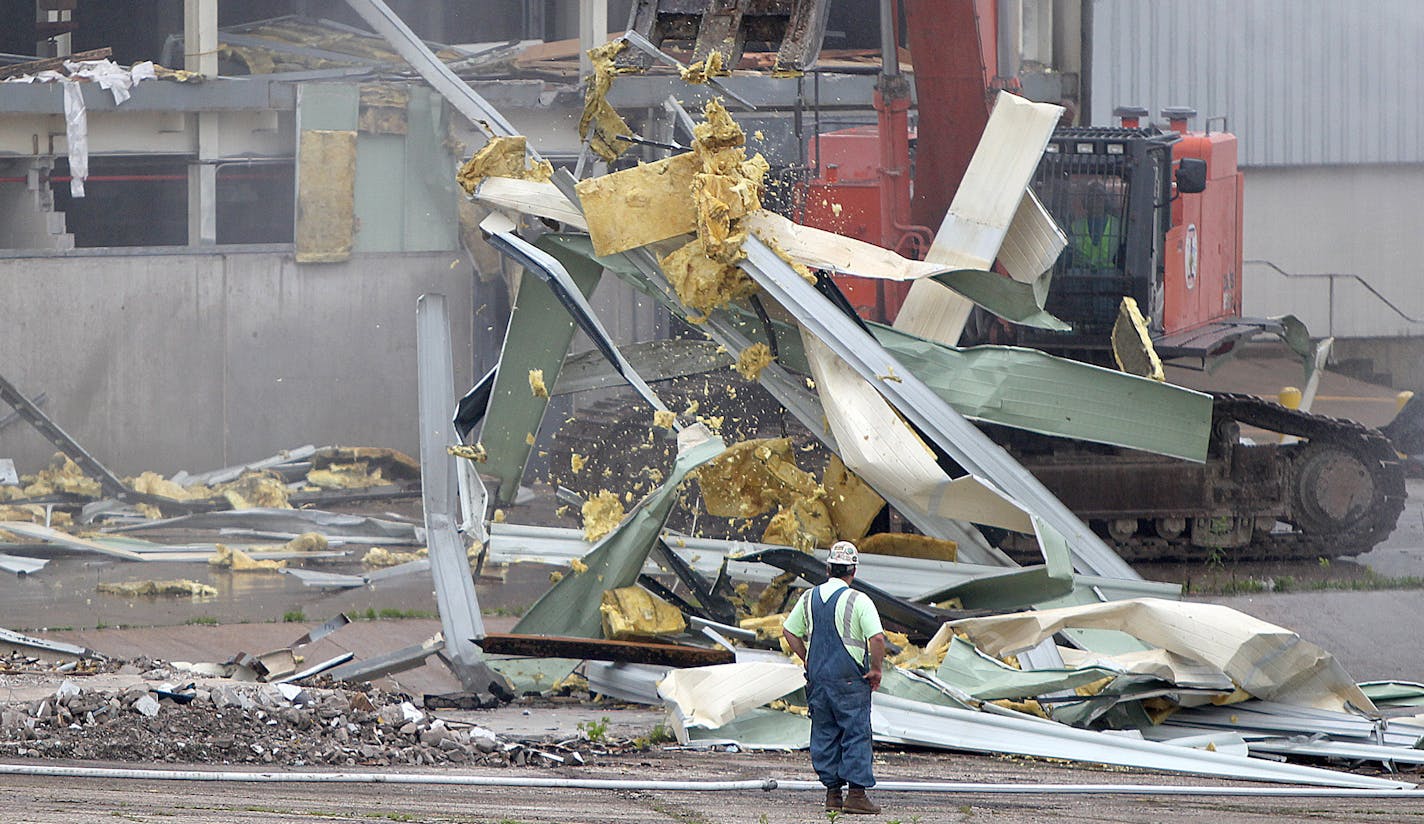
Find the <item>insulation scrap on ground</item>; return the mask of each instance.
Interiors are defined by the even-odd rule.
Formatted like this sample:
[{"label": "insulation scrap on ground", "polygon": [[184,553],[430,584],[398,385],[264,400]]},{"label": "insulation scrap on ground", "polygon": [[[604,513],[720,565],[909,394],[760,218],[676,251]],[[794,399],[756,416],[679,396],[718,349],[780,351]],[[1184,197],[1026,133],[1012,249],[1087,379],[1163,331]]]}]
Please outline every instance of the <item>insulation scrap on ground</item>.
[{"label": "insulation scrap on ground", "polygon": [[605,591],[601,598],[600,610],[604,637],[611,640],[650,640],[657,637],[677,635],[686,629],[686,624],[681,612],[675,607],[638,586],[631,586]]},{"label": "insulation scrap on ground", "polygon": [[245,473],[235,481],[217,486],[214,490],[228,501],[232,508],[237,510],[257,508],[292,508],[288,500],[288,488],[279,475],[269,472],[254,472]]},{"label": "insulation scrap on ground", "polygon": [[570,468],[572,473],[576,474],[580,473],[586,464],[587,460],[584,456],[578,453],[571,453],[570,458]]},{"label": "insulation scrap on ground", "polygon": [[633,144],[616,138],[632,133],[627,123],[607,100],[607,95],[616,76],[631,70],[622,69],[615,65],[613,58],[627,46],[622,40],[615,40],[587,51],[592,65],[592,73],[588,79],[585,94],[585,103],[579,124],[579,136],[588,140],[593,151],[606,161],[613,161]]},{"label": "insulation scrap on ground", "polygon": [[382,547],[373,547],[363,556],[362,561],[364,566],[375,568],[381,568],[394,566],[419,560],[428,557],[428,550],[424,548],[414,551],[397,551]]},{"label": "insulation scrap on ground", "polygon": [[[70,513],[57,510],[46,511],[47,506],[36,504],[19,504],[15,505],[0,506],[0,521],[9,521],[30,522],[40,524],[46,524],[58,528],[72,525],[72,517]],[[18,541],[18,537],[0,530],[0,535],[7,535],[7,540]]]},{"label": "insulation scrap on ground", "polygon": [[670,410],[655,410],[654,413],[653,423],[654,427],[669,429],[673,428],[676,422],[676,413]]},{"label": "insulation scrap on ground", "polygon": [[585,541],[592,543],[611,532],[623,519],[625,512],[623,503],[617,494],[604,489],[585,501],[581,508]]},{"label": "insulation scrap on ground", "polygon": [[24,498],[41,497],[58,493],[66,493],[88,497],[99,497],[102,493],[100,484],[95,480],[87,477],[76,463],[63,453],[55,453],[48,467],[32,476],[24,476]]},{"label": "insulation scrap on ground", "polygon": [[526,138],[522,136],[496,136],[464,163],[457,174],[457,181],[466,194],[473,194],[479,183],[487,177],[500,177],[541,181],[549,181],[553,171],[549,161],[540,161],[532,166],[528,163]]},{"label": "insulation scrap on ground", "polygon": [[235,572],[273,571],[282,569],[286,567],[286,560],[258,559],[253,558],[246,552],[217,543],[215,554],[208,560],[209,564],[216,567],[229,569]]},{"label": "insulation scrap on ground", "polygon": [[97,592],[128,597],[185,596],[207,597],[217,595],[218,591],[215,587],[188,579],[160,580],[100,583],[96,588]]},{"label": "insulation scrap on ground", "polygon": [[380,468],[371,469],[365,461],[346,464],[335,464],[323,469],[313,469],[307,473],[306,480],[309,485],[325,490],[362,489],[386,485],[390,483],[384,476]]}]

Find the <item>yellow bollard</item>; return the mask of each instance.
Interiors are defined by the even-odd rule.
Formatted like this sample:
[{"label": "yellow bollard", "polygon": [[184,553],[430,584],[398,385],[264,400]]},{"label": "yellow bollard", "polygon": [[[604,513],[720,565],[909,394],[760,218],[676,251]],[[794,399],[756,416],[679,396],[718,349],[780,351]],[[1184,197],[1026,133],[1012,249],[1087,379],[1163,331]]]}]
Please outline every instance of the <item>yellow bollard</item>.
[{"label": "yellow bollard", "polygon": [[[1278,400],[1281,405],[1293,410],[1299,409],[1301,403],[1304,395],[1300,389],[1292,386],[1288,386],[1282,388],[1278,393]],[[1279,442],[1284,443],[1291,443],[1295,441],[1295,438],[1286,434],[1282,433],[1279,438]]]}]

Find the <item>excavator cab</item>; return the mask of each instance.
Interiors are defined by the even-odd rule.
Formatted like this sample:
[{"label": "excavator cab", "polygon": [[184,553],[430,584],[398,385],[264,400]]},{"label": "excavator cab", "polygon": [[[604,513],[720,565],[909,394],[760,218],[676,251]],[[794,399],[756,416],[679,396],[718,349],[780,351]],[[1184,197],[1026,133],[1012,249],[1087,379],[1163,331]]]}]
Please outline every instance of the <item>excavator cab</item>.
[{"label": "excavator cab", "polygon": [[1069,244],[1055,265],[1046,309],[1072,323],[1072,331],[1059,333],[1023,328],[1024,343],[1056,351],[1104,349],[1124,295],[1133,297],[1146,315],[1153,333],[1163,330],[1165,258],[1163,239],[1171,227],[1172,148],[1179,136],[1153,128],[1095,127],[1067,127],[1056,130],[1032,183],[1035,192],[1067,236]]}]

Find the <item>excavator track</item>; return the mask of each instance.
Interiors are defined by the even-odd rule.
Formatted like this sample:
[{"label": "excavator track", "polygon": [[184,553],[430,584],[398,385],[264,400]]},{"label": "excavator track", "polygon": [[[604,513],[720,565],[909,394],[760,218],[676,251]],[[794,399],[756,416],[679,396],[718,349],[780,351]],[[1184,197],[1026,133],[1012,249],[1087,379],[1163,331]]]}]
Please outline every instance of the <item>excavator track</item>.
[{"label": "excavator track", "polygon": [[[1218,393],[1213,395],[1213,438],[1206,466],[1143,457],[1136,453],[1056,442],[1050,462],[1020,448],[1009,447],[1053,488],[1128,561],[1198,560],[1210,556],[1257,561],[1311,560],[1367,553],[1393,531],[1406,498],[1404,468],[1391,441],[1380,432],[1351,421],[1296,410],[1249,395]],[[1131,497],[1136,479],[1194,479],[1171,488],[1189,493],[1163,508],[1177,521],[1170,530],[1160,526],[1171,521],[1127,509],[1114,516],[1102,511]],[[1127,491],[1116,498],[1097,487],[1087,494],[1068,487],[1064,480],[1096,471],[1102,481],[1120,473]],[[1296,443],[1239,443],[1239,431],[1246,427],[1300,439]],[[1037,555],[1037,546],[1010,535],[1005,549],[1028,560]],[[1216,541],[1207,530],[1217,523],[1228,536]],[[1141,472],[1144,463],[1155,471]]]}]

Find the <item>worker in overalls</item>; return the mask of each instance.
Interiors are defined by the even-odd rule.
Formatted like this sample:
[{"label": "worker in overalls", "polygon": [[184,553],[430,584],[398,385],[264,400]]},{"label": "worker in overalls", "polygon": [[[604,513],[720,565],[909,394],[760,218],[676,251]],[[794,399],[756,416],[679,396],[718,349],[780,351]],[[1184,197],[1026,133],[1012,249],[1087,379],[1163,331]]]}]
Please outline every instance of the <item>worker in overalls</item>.
[{"label": "worker in overalls", "polygon": [[805,661],[808,699],[812,724],[810,746],[813,766],[826,789],[825,810],[854,814],[878,814],[882,809],[867,798],[865,789],[874,786],[870,713],[872,692],[880,686],[886,640],[878,612],[868,596],[850,588],[858,563],[858,550],[847,540],[833,544],[827,563],[828,581],[804,593],[784,623],[783,635],[791,649]]}]

